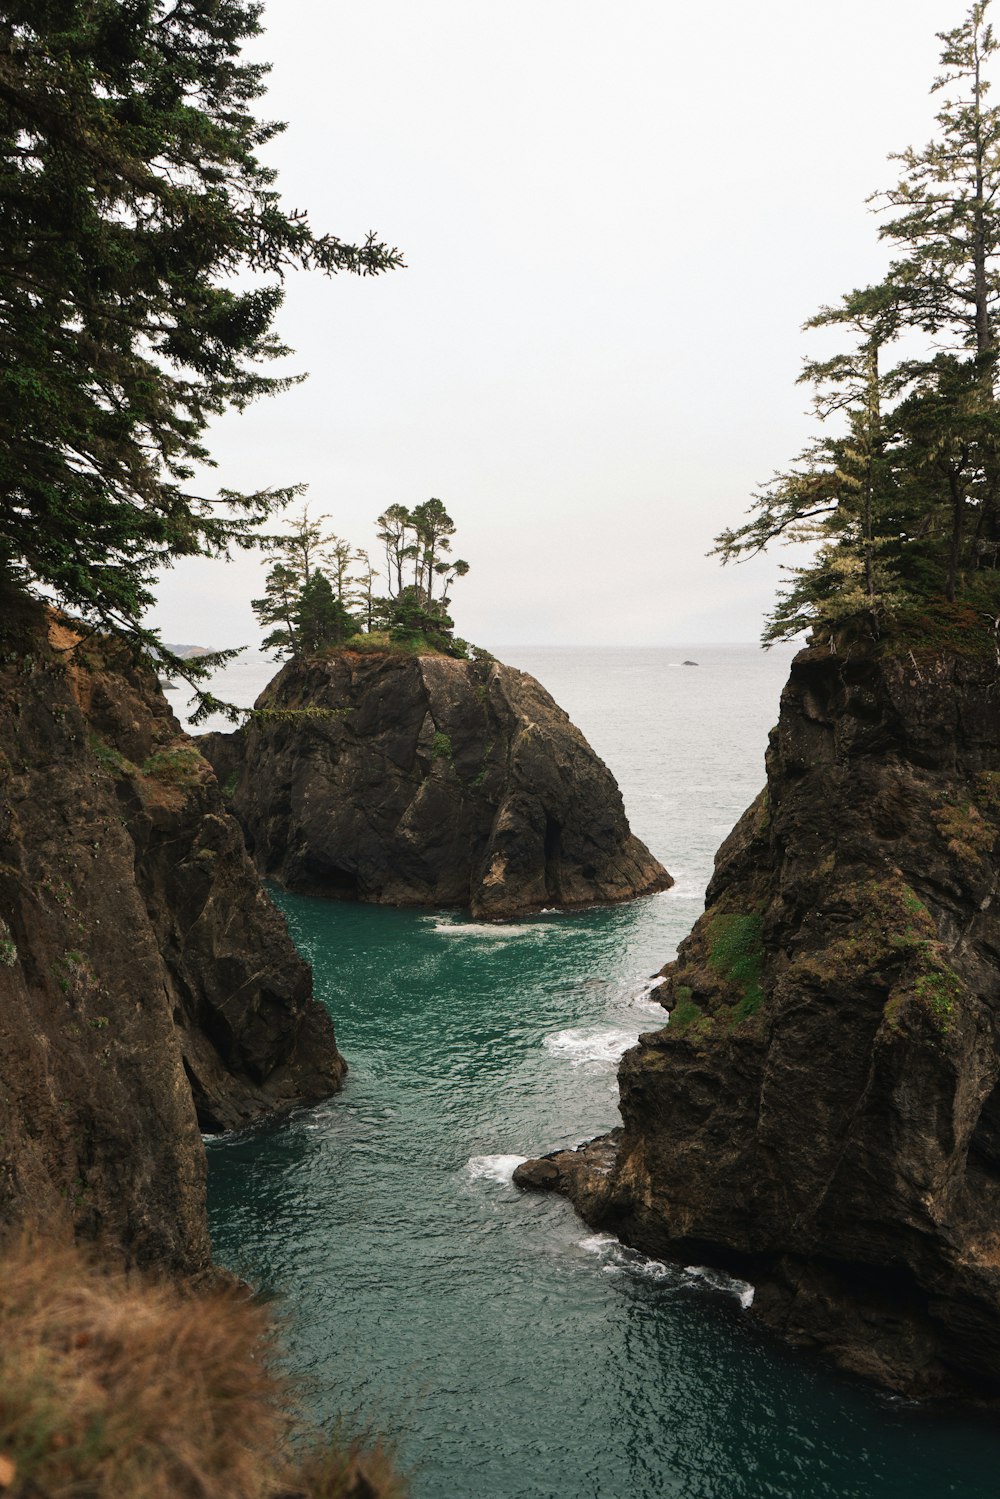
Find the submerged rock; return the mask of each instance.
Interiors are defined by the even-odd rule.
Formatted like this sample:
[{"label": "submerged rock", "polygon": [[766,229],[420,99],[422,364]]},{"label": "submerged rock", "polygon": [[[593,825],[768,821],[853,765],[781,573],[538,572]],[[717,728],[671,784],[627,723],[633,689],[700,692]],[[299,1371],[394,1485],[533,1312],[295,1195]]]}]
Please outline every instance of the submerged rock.
[{"label": "submerged rock", "polygon": [[715,1264],[757,1284],[754,1314],[794,1342],[822,1349],[846,1367],[905,1394],[1000,1398],[1000,713],[1000,672],[993,655],[878,656],[855,646],[854,652],[807,648],[794,662],[769,752],[767,788],[720,850],[704,914],[665,973],[660,995],[672,1019],[625,1055],[620,1071],[622,1119],[609,1171],[593,1170],[602,1142],[519,1168],[517,1180],[566,1192],[591,1224],[656,1257]]},{"label": "submerged rock", "polygon": [[564,908],[618,902],[668,888],[673,880],[629,829],[617,783],[566,715],[534,678],[502,664],[344,650],[324,658],[285,665],[257,702],[258,715],[236,735],[204,735],[200,743],[226,788],[259,870],[296,891],[389,904],[469,907],[478,917],[501,918],[558,906]]},{"label": "submerged rock", "polygon": [[345,1070],[326,1012],[311,998],[311,976],[259,881],[209,765],[179,728],[151,674],[135,667],[120,645],[78,638],[21,595],[7,594],[0,609],[0,1226],[63,1221],[66,1233],[101,1239],[132,1261],[191,1271],[209,1263],[201,1132],[234,1128],[335,1091]]}]

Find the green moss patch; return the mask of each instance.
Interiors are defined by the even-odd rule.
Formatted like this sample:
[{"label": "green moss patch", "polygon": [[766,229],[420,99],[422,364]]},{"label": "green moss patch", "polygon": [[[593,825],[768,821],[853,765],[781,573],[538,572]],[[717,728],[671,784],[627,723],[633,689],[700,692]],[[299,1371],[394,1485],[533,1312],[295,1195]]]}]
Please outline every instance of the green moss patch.
[{"label": "green moss patch", "polygon": [[90,749],[101,768],[116,779],[135,774],[136,766],[112,746],[108,744],[95,733],[90,733],[89,738]]},{"label": "green moss patch", "polygon": [[206,762],[194,746],[180,746],[158,751],[147,758],[142,767],[142,775],[169,785],[185,786],[195,784],[201,779]]},{"label": "green moss patch", "polygon": [[712,969],[726,981],[736,986],[742,993],[733,1017],[741,1022],[757,1012],[765,998],[760,984],[764,957],[762,936],[763,924],[760,915],[720,914],[710,920],[708,961]]}]

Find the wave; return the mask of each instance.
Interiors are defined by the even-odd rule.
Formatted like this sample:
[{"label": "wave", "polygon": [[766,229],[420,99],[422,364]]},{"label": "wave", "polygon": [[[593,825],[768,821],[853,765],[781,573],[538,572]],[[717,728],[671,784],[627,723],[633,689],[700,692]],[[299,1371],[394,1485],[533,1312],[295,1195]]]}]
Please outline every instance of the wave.
[{"label": "wave", "polygon": [[755,1287],[750,1283],[728,1275],[723,1272],[706,1267],[696,1266],[686,1266],[683,1273],[696,1281],[700,1281],[710,1289],[721,1293],[735,1296],[744,1310],[749,1310],[753,1303],[755,1295]]},{"label": "wave", "polygon": [[519,1155],[505,1154],[472,1156],[465,1166],[466,1173],[474,1180],[487,1180],[503,1183],[509,1182],[513,1175],[514,1170],[529,1158]]},{"label": "wave", "polygon": [[[434,935],[453,937],[468,937],[499,941],[529,937],[536,939],[547,934],[554,929],[554,923],[535,920],[527,920],[521,923],[460,922],[431,918]],[[560,935],[581,935],[569,929],[563,928]]]},{"label": "wave", "polygon": [[603,1258],[602,1270],[609,1274],[627,1274],[680,1289],[699,1287],[736,1299],[743,1310],[749,1310],[754,1301],[755,1289],[751,1283],[704,1266],[679,1266],[656,1260],[622,1244],[613,1234],[599,1233],[579,1241],[578,1247],[586,1253]]},{"label": "wave", "polygon": [[617,1027],[590,1026],[563,1030],[545,1037],[543,1043],[547,1051],[577,1066],[589,1063],[616,1064],[627,1050],[636,1044],[638,1032]]}]

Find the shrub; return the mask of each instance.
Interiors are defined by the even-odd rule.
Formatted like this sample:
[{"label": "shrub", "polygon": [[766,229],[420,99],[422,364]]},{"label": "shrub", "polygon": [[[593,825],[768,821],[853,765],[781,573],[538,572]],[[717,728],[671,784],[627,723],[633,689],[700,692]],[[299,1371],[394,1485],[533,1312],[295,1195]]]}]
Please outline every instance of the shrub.
[{"label": "shrub", "polygon": [[0,1281],[0,1490],[66,1499],[306,1499],[400,1499],[404,1491],[384,1456],[342,1441],[325,1442],[296,1453],[289,1407],[294,1395],[286,1379],[277,1373],[274,1323],[242,1288],[184,1289],[97,1266],[75,1251],[26,1241],[5,1257]]},{"label": "shrub", "polygon": [[191,785],[199,780],[206,763],[195,746],[181,745],[155,752],[147,758],[142,767],[143,775],[170,785]]}]

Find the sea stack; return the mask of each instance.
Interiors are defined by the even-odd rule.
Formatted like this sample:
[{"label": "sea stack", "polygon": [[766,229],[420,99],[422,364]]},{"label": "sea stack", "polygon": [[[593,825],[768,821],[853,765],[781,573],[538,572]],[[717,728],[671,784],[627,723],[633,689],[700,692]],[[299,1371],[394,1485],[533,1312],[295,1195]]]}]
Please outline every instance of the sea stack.
[{"label": "sea stack", "polygon": [[1000,912],[997,857],[1000,833],[1000,672],[989,632],[964,650],[840,642],[813,646],[796,656],[768,756],[767,787],[720,849],[704,915],[664,973],[660,995],[671,1020],[625,1055],[620,1071],[622,1128],[597,1143],[520,1167],[519,1184],[565,1192],[589,1221],[654,1256],[718,1265],[756,1283],[755,1316],[796,1343],[824,1350],[845,1367],[908,1395],[1000,1398]]},{"label": "sea stack", "polygon": [[128,1262],[189,1274],[210,1265],[202,1132],[235,1128],[334,1092],[345,1070],[327,1013],[312,999],[310,968],[297,956],[283,920],[264,892],[209,766],[174,719],[152,672],[137,667],[123,643],[80,636],[23,594],[8,592],[0,609],[0,1231],[31,1224],[96,1241]]},{"label": "sea stack", "polygon": [[215,767],[260,872],[299,892],[387,904],[465,907],[478,917],[499,919],[556,907],[564,909],[620,902],[668,888],[672,878],[629,829],[618,785],[568,717],[534,678],[497,662],[342,648],[322,657],[286,664],[261,696],[249,725],[234,734],[202,736],[202,749]]}]

